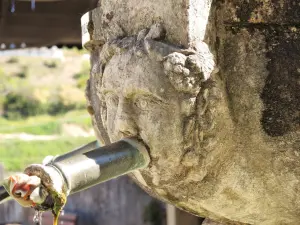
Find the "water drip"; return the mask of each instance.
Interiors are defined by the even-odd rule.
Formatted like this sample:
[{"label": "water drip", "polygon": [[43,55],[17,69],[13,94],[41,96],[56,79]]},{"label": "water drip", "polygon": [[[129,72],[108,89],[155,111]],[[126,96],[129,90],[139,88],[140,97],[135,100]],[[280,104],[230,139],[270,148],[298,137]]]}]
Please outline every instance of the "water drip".
[{"label": "water drip", "polygon": [[36,210],[33,218],[33,221],[35,225],[42,225],[42,213],[43,212]]}]

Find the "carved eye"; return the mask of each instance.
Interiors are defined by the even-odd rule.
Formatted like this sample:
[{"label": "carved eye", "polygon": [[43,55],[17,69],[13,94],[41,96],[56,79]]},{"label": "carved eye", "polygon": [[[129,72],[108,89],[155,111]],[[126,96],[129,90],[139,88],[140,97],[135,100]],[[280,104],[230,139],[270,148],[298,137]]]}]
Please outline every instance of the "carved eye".
[{"label": "carved eye", "polygon": [[118,104],[118,100],[119,102],[118,96],[116,96],[116,95],[112,93],[109,93],[105,95],[105,101],[107,105],[112,106],[117,106]]},{"label": "carved eye", "polygon": [[148,100],[144,98],[140,98],[136,100],[134,104],[140,109],[142,110],[146,110],[147,109],[149,104],[148,103],[149,100]]}]

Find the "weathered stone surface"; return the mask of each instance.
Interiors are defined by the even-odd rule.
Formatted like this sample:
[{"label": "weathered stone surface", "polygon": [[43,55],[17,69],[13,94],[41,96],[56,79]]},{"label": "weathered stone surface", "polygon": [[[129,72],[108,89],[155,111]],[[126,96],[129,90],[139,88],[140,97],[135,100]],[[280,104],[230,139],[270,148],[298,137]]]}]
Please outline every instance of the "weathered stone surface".
[{"label": "weathered stone surface", "polygon": [[102,0],[100,4],[102,6],[95,9],[86,14],[82,17],[83,33],[83,45],[85,45],[88,41],[90,46],[94,42],[102,44],[109,40],[125,36],[136,35],[140,30],[148,28],[155,23],[163,23],[168,33],[165,39],[174,44],[187,47],[195,45],[204,38],[211,0],[188,0],[190,1],[180,0],[175,1],[171,0],[141,1],[125,1],[121,2],[117,0]]},{"label": "weathered stone surface", "polygon": [[208,219],[207,219],[201,224],[204,225],[223,225],[219,223],[218,223]]},{"label": "weathered stone surface", "polygon": [[213,221],[209,219],[205,219],[201,225],[240,225],[240,223],[236,222],[232,222],[224,224],[225,223],[220,223]]},{"label": "weathered stone surface", "polygon": [[[192,41],[180,47],[172,36],[171,27],[167,24],[176,24],[177,20],[157,21],[153,18],[155,25],[145,23],[145,27],[135,26],[141,22],[136,17],[124,22],[125,17],[120,20],[120,24],[132,31],[127,34],[112,36],[97,43],[91,37],[92,69],[87,88],[87,98],[90,106],[94,109],[93,122],[98,138],[106,143],[128,136],[136,136],[145,142],[149,149],[152,160],[150,167],[131,176],[149,193],[192,213],[226,223],[270,225],[286,224],[297,225],[300,218],[300,199],[299,195],[300,169],[300,114],[300,80],[298,64],[300,52],[298,45],[299,39],[297,19],[284,15],[291,15],[297,11],[298,6],[290,7],[296,2],[291,0],[275,1],[214,1],[211,7],[206,7],[210,14],[203,43],[200,36],[196,44]],[[169,8],[169,13],[189,15],[186,9]],[[92,20],[94,25],[102,22],[102,16],[94,16]],[[149,22],[152,13],[148,14],[139,11],[139,19],[145,14]],[[160,12],[151,6],[147,12]],[[256,14],[260,14],[260,19],[254,20]],[[93,35],[97,27],[88,32]],[[110,35],[107,28],[103,35]],[[188,34],[181,34],[182,41]],[[136,9],[124,7],[130,12]],[[282,4],[285,12],[279,10]],[[131,4],[138,3],[134,0],[130,0]],[[156,1],[162,7],[167,6]],[[187,28],[182,32],[190,32]],[[190,18],[186,15],[183,20]],[[118,14],[117,8],[114,14]]]},{"label": "weathered stone surface", "polygon": [[223,6],[227,8],[226,12],[224,11],[225,18],[225,22],[249,23],[266,24],[273,24],[282,25],[294,23],[300,23],[300,6],[299,1],[295,0],[241,0],[226,0],[224,1],[218,1],[223,3]]}]

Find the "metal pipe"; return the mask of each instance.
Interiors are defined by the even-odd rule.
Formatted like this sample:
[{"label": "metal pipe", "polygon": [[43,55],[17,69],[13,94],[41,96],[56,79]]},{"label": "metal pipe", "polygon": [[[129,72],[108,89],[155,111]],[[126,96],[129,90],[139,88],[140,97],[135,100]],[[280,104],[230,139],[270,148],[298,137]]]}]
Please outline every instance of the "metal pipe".
[{"label": "metal pipe", "polygon": [[58,157],[52,162],[51,166],[53,166],[59,170],[66,181],[69,190],[71,194],[85,189],[100,183],[142,168],[146,167],[150,161],[149,155],[144,145],[133,139],[124,139],[109,145],[97,148],[91,151],[88,151],[81,154],[65,155]]},{"label": "metal pipe", "polygon": [[[79,154],[83,154],[87,152],[95,149],[100,146],[98,142],[99,141],[94,141],[82,146],[81,146],[70,152],[68,152],[62,155],[57,157],[56,160],[60,160],[58,161],[65,159],[70,158],[75,155]],[[9,194],[6,190],[3,185],[0,185],[0,204],[1,204],[10,199],[10,195]]]},{"label": "metal pipe", "polygon": [[4,187],[5,186],[0,185],[0,204],[4,203],[5,201],[9,199],[10,196]]},{"label": "metal pipe", "polygon": [[[56,157],[48,164],[44,166],[40,165],[31,165],[25,169],[24,173],[31,176],[35,175],[41,178],[47,186],[64,186],[63,189],[67,189],[67,194],[72,194],[113,178],[126,174],[135,170],[146,167],[150,161],[149,155],[145,146],[136,139],[127,138],[106,146],[96,148],[92,150],[88,147],[96,146],[96,143],[91,143],[72,152]],[[59,183],[59,185],[55,185],[54,183]]]},{"label": "metal pipe", "polygon": [[99,147],[100,147],[100,145],[98,141],[94,141],[82,146],[81,146],[70,152],[68,152],[55,158],[54,161],[62,161],[64,159],[70,158],[74,156],[74,155],[83,154],[87,152],[95,149]]},{"label": "metal pipe", "polygon": [[[145,168],[150,162],[149,154],[144,144],[136,139],[131,138],[127,138],[106,146],[100,147],[96,141],[92,142],[73,151],[57,157],[45,165],[35,164],[28,166],[24,171],[24,173],[30,176],[34,175],[41,178],[43,185],[50,190],[50,193],[58,193],[66,195],[78,192],[102,182],[106,181],[131,172],[137,169]],[[2,190],[3,190],[2,195],[4,199],[8,194],[0,187],[0,195]]]}]

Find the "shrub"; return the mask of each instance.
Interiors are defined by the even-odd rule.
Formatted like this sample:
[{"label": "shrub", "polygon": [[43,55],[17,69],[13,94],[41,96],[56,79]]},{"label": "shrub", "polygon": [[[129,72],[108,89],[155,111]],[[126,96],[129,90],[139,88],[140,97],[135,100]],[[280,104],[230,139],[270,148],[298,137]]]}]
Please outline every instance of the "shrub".
[{"label": "shrub", "polygon": [[73,77],[75,80],[76,78],[77,83],[77,87],[81,89],[84,89],[86,85],[86,81],[88,80],[90,72],[90,65],[88,61],[84,61],[82,64],[82,66],[80,72],[75,74]]},{"label": "shrub", "polygon": [[53,60],[46,60],[48,61],[44,61],[44,66],[46,66],[48,68],[57,68],[59,63],[57,62],[59,61]]},{"label": "shrub", "polygon": [[21,71],[17,73],[16,74],[17,77],[22,78],[22,79],[27,77],[28,75],[28,67],[27,66],[23,66]]},{"label": "shrub", "polygon": [[14,56],[7,60],[7,63],[14,64],[14,63],[18,63],[19,62],[19,58],[15,56]]},{"label": "shrub", "polygon": [[5,98],[3,104],[3,116],[8,119],[19,119],[28,117],[43,113],[44,109],[41,103],[34,99],[17,93],[10,93],[5,96]]},{"label": "shrub", "polygon": [[74,104],[66,104],[61,96],[57,96],[49,102],[47,106],[47,113],[51,115],[56,115],[61,114],[74,109],[76,108],[76,105]]}]

